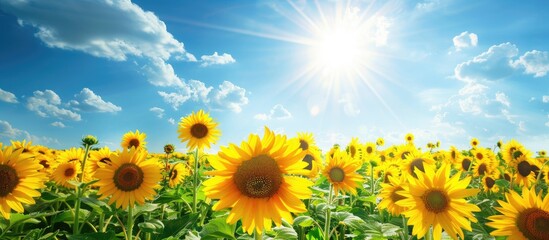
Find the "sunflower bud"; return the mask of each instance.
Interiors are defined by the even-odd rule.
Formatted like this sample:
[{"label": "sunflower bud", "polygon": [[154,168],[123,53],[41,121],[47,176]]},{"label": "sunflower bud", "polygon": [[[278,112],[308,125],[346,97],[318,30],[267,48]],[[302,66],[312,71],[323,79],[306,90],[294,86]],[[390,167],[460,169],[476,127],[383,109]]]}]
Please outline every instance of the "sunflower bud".
[{"label": "sunflower bud", "polygon": [[174,152],[175,148],[176,147],[172,144],[166,144],[164,147],[164,151],[166,154],[170,154]]},{"label": "sunflower bud", "polygon": [[83,138],[82,139],[82,144],[85,146],[90,146],[98,144],[98,141],[96,137],[92,135],[88,135]]}]

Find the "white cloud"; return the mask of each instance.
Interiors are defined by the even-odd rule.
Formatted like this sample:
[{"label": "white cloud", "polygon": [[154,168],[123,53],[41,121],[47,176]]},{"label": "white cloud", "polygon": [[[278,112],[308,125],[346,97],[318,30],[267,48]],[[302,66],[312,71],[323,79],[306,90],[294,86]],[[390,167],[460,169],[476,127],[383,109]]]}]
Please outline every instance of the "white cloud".
[{"label": "white cloud", "polygon": [[83,111],[94,112],[117,112],[122,110],[122,108],[110,102],[104,101],[101,96],[96,95],[93,91],[88,88],[83,88],[80,93],[74,95],[76,99],[69,102],[69,105],[75,109]]},{"label": "white cloud", "polygon": [[248,99],[246,95],[246,90],[228,81],[224,81],[218,88],[213,91],[211,99],[211,104],[214,109],[223,108],[227,108],[236,113],[241,112],[242,106],[248,104]]},{"label": "white cloud", "polygon": [[146,73],[153,84],[163,86],[170,86],[179,84],[179,80],[173,72],[171,65],[164,62],[172,57],[183,60],[197,61],[193,55],[185,51],[183,44],[174,38],[172,34],[168,32],[165,23],[158,18],[153,12],[145,11],[137,5],[128,0],[110,1],[112,0],[80,1],[77,5],[71,0],[47,1],[29,0],[25,1],[3,1],[3,10],[18,17],[18,22],[22,25],[33,25],[37,30],[36,36],[44,42],[48,47],[81,51],[94,56],[106,58],[118,61],[125,61],[130,57],[142,58],[151,63],[144,66]]},{"label": "white cloud", "polygon": [[153,107],[149,109],[151,112],[155,113],[155,115],[159,118],[163,118],[165,110],[161,108],[157,107]]},{"label": "white cloud", "polygon": [[510,102],[508,97],[505,93],[501,92],[497,92],[496,95],[496,101],[499,102],[504,105],[508,107],[510,107]]},{"label": "white cloud", "polygon": [[440,0],[426,0],[421,2],[420,2],[415,5],[415,9],[420,11],[424,11],[426,12],[431,11],[437,8],[440,4]]},{"label": "white cloud", "polygon": [[202,62],[201,66],[206,67],[206,66],[215,65],[221,65],[228,64],[236,62],[235,60],[230,54],[224,53],[221,55],[217,55],[219,54],[215,51],[213,55],[205,55],[201,56],[201,62]]},{"label": "white cloud", "polygon": [[58,121],[51,123],[51,125],[57,127],[61,128],[65,128],[66,126],[61,122]]},{"label": "white cloud", "polygon": [[543,52],[536,50],[527,52],[523,55],[517,60],[513,62],[513,66],[524,68],[526,74],[534,74],[534,77],[542,77],[546,75],[549,70],[549,52]]},{"label": "white cloud", "polygon": [[56,93],[51,90],[46,90],[44,91],[34,91],[33,95],[27,99],[27,103],[26,107],[30,110],[35,112],[39,115],[43,117],[54,117],[60,119],[64,119],[76,121],[81,121],[81,115],[77,113],[70,110],[66,109],[60,107],[61,103],[61,99]]},{"label": "white cloud", "polygon": [[0,143],[3,136],[6,142],[10,140],[24,140],[31,141],[35,144],[44,145],[48,145],[55,144],[59,145],[59,141],[57,139],[46,137],[40,137],[33,135],[26,131],[15,128],[7,121],[0,120]]},{"label": "white cloud", "polygon": [[475,57],[471,60],[458,64],[454,70],[456,78],[467,81],[472,81],[477,79],[492,80],[500,79],[508,76],[512,74],[514,70],[512,63],[512,58],[518,55],[518,48],[513,44],[508,42],[492,46],[485,52]]},{"label": "white cloud", "polygon": [[281,120],[288,119],[292,118],[292,115],[283,105],[279,104],[275,104],[268,115],[263,113],[254,115],[254,118],[260,120],[267,120],[274,119]]},{"label": "white cloud", "polygon": [[520,121],[518,124],[518,130],[521,132],[525,132],[527,130],[526,127],[526,126],[524,121]]},{"label": "white cloud", "polygon": [[481,113],[482,113],[481,103],[482,104],[486,102],[484,96],[480,95],[470,95],[465,98],[461,99],[458,100],[461,111],[467,113],[471,113],[477,115]]},{"label": "white cloud", "polygon": [[456,51],[460,51],[462,49],[470,47],[474,47],[477,46],[478,42],[478,36],[474,33],[470,33],[466,31],[458,35],[453,38],[453,42],[454,46],[456,49]]},{"label": "white cloud", "polygon": [[176,93],[175,92],[169,93],[161,91],[158,91],[158,94],[162,97],[165,102],[169,104],[176,110],[178,109],[178,107],[188,100],[190,97],[191,96],[187,93],[182,92]]},{"label": "white cloud", "polygon": [[543,104],[544,103],[549,103],[549,96],[545,95],[542,97]]},{"label": "white cloud", "polygon": [[169,118],[168,121],[170,124],[175,125],[176,124],[175,119],[171,118]]},{"label": "white cloud", "polygon": [[488,88],[487,86],[474,82],[467,82],[467,84],[462,88],[458,91],[458,94],[462,96],[464,95],[477,94],[481,94],[485,92]]},{"label": "white cloud", "polygon": [[0,101],[2,101],[10,103],[18,103],[17,98],[13,93],[6,91],[0,88]]},{"label": "white cloud", "polygon": [[203,82],[196,80],[190,80],[188,83],[189,89],[190,87],[190,92],[192,100],[197,101],[202,101],[206,103],[209,102],[208,96],[213,87],[206,87],[206,86]]}]

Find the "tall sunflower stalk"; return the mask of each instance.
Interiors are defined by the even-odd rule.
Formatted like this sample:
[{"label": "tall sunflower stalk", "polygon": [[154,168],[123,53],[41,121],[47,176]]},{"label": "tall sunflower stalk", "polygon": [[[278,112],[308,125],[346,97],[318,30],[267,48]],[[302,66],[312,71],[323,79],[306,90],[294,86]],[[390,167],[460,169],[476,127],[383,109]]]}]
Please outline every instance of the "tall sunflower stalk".
[{"label": "tall sunflower stalk", "polygon": [[75,211],[74,217],[73,232],[75,235],[80,233],[79,219],[79,215],[81,206],[81,198],[84,192],[87,185],[83,184],[84,180],[85,172],[85,167],[89,152],[90,148],[94,145],[98,144],[97,138],[91,135],[88,135],[82,139],[82,143],[85,148],[85,152],[81,167],[81,173],[78,186],[76,188]]}]

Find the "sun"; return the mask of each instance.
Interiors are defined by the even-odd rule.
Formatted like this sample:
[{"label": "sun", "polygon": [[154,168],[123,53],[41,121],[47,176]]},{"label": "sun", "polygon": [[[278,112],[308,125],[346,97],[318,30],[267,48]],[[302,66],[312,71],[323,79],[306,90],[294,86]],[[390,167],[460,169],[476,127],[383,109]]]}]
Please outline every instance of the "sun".
[{"label": "sun", "polygon": [[337,74],[355,69],[359,64],[360,53],[364,51],[359,45],[360,35],[356,29],[353,29],[351,24],[345,23],[341,23],[337,26],[333,27],[328,27],[322,30],[316,44],[312,44],[313,60],[315,65],[324,71]]}]

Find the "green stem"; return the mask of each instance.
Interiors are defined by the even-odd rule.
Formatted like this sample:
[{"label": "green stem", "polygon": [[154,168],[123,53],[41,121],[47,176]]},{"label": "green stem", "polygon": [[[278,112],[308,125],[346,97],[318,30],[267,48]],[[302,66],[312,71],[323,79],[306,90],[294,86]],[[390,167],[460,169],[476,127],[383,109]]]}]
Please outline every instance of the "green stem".
[{"label": "green stem", "polygon": [[333,193],[333,187],[331,183],[329,187],[329,192],[327,204],[328,205],[326,211],[326,216],[324,230],[324,238],[325,240],[329,240],[330,238],[330,229],[331,213],[331,209],[330,209],[332,201]]},{"label": "green stem", "polygon": [[262,240],[263,238],[262,233],[258,233],[255,229],[254,231],[254,239],[257,240]]},{"label": "green stem", "polygon": [[543,165],[540,168],[538,175],[537,174],[535,185],[537,186],[539,182],[540,182],[541,176],[543,172],[544,167],[549,163],[549,161],[545,161]]},{"label": "green stem", "polygon": [[[374,167],[370,160],[370,185],[371,195],[375,195],[375,187],[374,178],[373,169]],[[370,204],[371,213],[374,213],[374,205],[371,201]]]},{"label": "green stem", "polygon": [[407,219],[406,217],[402,215],[403,230],[405,238],[407,239],[409,238],[408,234],[409,234],[408,232]]},{"label": "green stem", "polygon": [[104,224],[105,215],[103,212],[99,214],[99,232],[104,232],[104,231],[105,222]]},{"label": "green stem", "polygon": [[133,234],[134,217],[133,216],[133,206],[131,205],[129,205],[128,210],[128,218],[126,230],[127,230],[126,240],[132,240]]},{"label": "green stem", "polygon": [[76,190],[75,209],[73,229],[73,234],[75,235],[79,234],[80,230],[79,225],[79,213],[81,205],[81,198],[85,189],[86,188],[81,185],[83,183],[85,172],[85,166],[88,156],[91,145],[87,144],[85,146],[85,152],[84,157],[82,162],[80,179],[79,180],[80,185],[76,186]]},{"label": "green stem", "polygon": [[428,230],[425,236],[424,235],[424,240],[434,240],[433,237],[433,232],[432,232],[433,230],[432,225]]},{"label": "green stem", "polygon": [[196,148],[194,154],[194,167],[193,178],[194,176],[193,185],[193,199],[192,212],[195,213],[197,212],[197,197],[198,177],[199,173],[198,172],[198,160],[199,162],[198,155],[198,148]]}]

